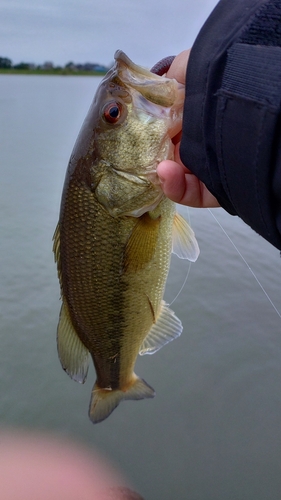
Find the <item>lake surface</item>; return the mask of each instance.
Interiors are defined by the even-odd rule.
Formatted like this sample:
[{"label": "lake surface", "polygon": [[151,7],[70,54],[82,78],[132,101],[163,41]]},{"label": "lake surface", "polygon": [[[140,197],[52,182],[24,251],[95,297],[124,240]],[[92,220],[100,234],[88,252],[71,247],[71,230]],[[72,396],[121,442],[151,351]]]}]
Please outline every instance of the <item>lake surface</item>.
[{"label": "lake surface", "polygon": [[[153,400],[123,402],[105,422],[95,426],[88,420],[87,411],[95,373],[91,367],[86,384],[82,386],[72,381],[62,370],[56,352],[56,330],[60,306],[58,282],[52,252],[52,238],[58,217],[61,192],[67,163],[80,127],[92,100],[99,79],[88,77],[57,77],[0,75],[0,185],[1,235],[0,324],[1,346],[0,381],[0,425],[48,431],[86,443],[88,447],[98,450],[124,473],[132,486],[147,500],[279,500],[281,493],[281,320],[267,299],[250,272],[208,210],[189,210],[191,224],[196,233],[201,251],[198,261],[192,265],[187,283],[172,307],[183,322],[184,330],[182,336],[152,356],[140,357],[135,371],[155,388],[157,394]],[[277,307],[281,311],[280,281],[281,263],[279,252],[258,236],[242,222],[217,208],[214,213],[244,257]],[[170,303],[181,287],[189,265],[173,257],[165,299]]]}]

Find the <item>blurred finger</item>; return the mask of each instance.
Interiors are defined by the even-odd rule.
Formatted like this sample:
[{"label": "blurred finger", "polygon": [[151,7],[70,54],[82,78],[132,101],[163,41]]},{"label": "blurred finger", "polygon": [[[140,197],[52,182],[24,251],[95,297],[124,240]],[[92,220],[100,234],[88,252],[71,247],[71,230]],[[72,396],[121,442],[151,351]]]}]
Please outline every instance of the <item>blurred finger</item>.
[{"label": "blurred finger", "polygon": [[125,487],[119,485],[124,484],[124,480],[98,455],[90,453],[82,447],[61,440],[57,438],[43,435],[16,431],[12,433],[0,431],[1,450],[0,459],[0,469],[1,499],[10,500],[29,500],[33,499],[48,500],[92,500],[96,499],[111,500],[142,500],[140,496]]},{"label": "blurred finger", "polygon": [[104,492],[103,492],[99,498],[99,500],[145,500],[140,495],[133,491],[127,488],[119,487],[115,487],[117,488],[112,488],[108,489]]}]

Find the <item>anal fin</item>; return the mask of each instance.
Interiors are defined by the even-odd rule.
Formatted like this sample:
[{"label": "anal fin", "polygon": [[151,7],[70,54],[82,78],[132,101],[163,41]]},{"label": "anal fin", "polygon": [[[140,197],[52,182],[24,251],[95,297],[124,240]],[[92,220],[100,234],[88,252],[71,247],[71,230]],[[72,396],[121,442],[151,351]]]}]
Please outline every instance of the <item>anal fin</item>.
[{"label": "anal fin", "polygon": [[139,353],[141,355],[149,354],[153,354],[159,350],[162,347],[176,338],[181,334],[183,328],[180,320],[164,301],[162,301],[161,306],[160,312],[156,320],[142,344]]}]

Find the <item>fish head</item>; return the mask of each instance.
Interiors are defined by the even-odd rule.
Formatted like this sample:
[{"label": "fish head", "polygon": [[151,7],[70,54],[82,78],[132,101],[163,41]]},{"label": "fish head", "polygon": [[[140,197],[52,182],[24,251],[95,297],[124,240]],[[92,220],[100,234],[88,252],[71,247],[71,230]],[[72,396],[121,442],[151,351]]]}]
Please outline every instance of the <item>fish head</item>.
[{"label": "fish head", "polygon": [[184,98],[184,86],[175,80],[160,76],[139,65],[134,64],[123,51],[119,50],[115,52],[115,65],[114,69],[121,84],[127,87],[130,93],[132,101],[132,107],[139,119],[140,123],[140,129],[142,121],[146,125],[147,121],[165,120],[169,137],[172,138],[180,131]]},{"label": "fish head", "polygon": [[115,63],[103,79],[98,88],[96,94],[77,141],[73,154],[73,170],[78,160],[84,159],[87,165],[91,186],[99,202],[114,216],[125,215],[139,216],[146,211],[155,208],[163,196],[156,170],[159,162],[165,159],[173,159],[174,149],[172,139],[181,129],[184,94],[184,87],[175,80],[155,74],[133,63],[120,49],[115,54]]}]

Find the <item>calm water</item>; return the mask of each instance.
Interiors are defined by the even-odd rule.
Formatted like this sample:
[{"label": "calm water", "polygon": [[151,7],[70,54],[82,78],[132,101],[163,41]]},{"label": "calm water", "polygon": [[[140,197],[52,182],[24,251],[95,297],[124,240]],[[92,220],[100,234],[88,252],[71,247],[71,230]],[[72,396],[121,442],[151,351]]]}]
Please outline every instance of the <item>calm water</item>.
[{"label": "calm water", "polygon": [[[199,261],[192,265],[187,285],[172,307],[183,321],[184,331],[181,337],[154,355],[139,358],[136,371],[157,391],[156,399],[137,402],[125,402],[103,423],[93,427],[87,416],[90,393],[95,377],[93,368],[84,387],[73,383],[62,370],[57,357],[55,339],[59,308],[59,287],[51,249],[53,232],[57,222],[61,191],[69,155],[84,117],[94,94],[98,79],[81,77],[5,76],[0,75],[0,146],[1,273],[0,286],[1,308],[0,416],[2,425],[47,430],[85,442],[91,448],[98,449],[125,473],[132,486],[148,500],[280,500],[281,489],[281,320],[271,306],[247,268],[208,211],[190,210],[191,223],[197,235],[201,251]],[[243,255],[280,311],[281,307],[280,287],[281,263],[279,252],[262,240],[240,221],[219,210],[214,210],[216,215]],[[166,298],[170,302],[178,292],[188,265],[173,258]]]}]

